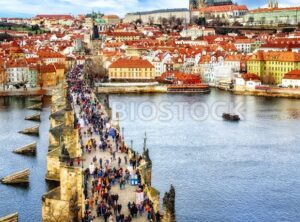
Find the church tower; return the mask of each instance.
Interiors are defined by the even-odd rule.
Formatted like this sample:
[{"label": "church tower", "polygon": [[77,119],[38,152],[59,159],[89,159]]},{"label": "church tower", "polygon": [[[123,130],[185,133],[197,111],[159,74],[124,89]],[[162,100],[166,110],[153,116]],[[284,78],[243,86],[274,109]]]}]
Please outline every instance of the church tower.
[{"label": "church tower", "polygon": [[202,8],[206,7],[206,5],[205,0],[198,0],[198,4],[199,6],[197,7]]},{"label": "church tower", "polygon": [[198,0],[189,0],[189,6],[190,10],[197,9],[199,8]]},{"label": "church tower", "polygon": [[189,0],[189,6],[190,10],[203,8],[204,7],[206,6],[205,1],[206,0]]},{"label": "church tower", "polygon": [[272,9],[273,7],[273,0],[269,0],[268,7],[268,8]]}]

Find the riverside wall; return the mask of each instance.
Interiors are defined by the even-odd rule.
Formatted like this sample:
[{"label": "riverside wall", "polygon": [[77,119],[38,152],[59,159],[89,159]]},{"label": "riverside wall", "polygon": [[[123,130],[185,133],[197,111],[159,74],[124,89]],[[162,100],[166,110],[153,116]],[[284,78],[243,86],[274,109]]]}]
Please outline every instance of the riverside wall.
[{"label": "riverside wall", "polygon": [[257,90],[253,91],[232,91],[233,94],[238,95],[244,95],[253,96],[264,97],[281,98],[299,99],[300,99],[300,92],[296,91],[297,92],[281,91],[272,91],[274,90],[268,91],[260,91]]},{"label": "riverside wall", "polygon": [[97,93],[104,94],[122,94],[139,93],[167,93],[167,86],[133,86],[127,87],[123,86],[125,87],[97,87]]},{"label": "riverside wall", "polygon": [[79,221],[82,215],[83,201],[83,173],[80,166],[74,166],[71,164],[71,160],[82,155],[78,140],[78,131],[74,124],[75,120],[74,116],[74,112],[70,104],[67,99],[67,87],[65,84],[61,84],[53,90],[51,113],[50,118],[51,126],[49,136],[49,152],[47,156],[47,167],[46,180],[59,182],[60,186],[43,195],[42,200],[42,220],[46,222],[63,221]]},{"label": "riverside wall", "polygon": [[30,89],[26,91],[22,90],[4,90],[6,91],[0,90],[0,97],[25,97],[40,96],[42,95],[51,96],[52,90],[53,89],[47,89],[43,90],[37,89]]}]

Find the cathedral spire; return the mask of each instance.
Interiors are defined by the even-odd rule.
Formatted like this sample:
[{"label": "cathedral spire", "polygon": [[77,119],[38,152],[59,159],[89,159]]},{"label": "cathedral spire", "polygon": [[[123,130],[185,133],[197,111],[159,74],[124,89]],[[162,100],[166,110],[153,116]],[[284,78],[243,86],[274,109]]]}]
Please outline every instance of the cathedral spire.
[{"label": "cathedral spire", "polygon": [[279,4],[278,0],[275,0],[274,7],[275,8],[279,8]]},{"label": "cathedral spire", "polygon": [[198,9],[199,5],[198,7],[198,0],[191,0],[189,1],[190,9],[190,10],[197,9]]},{"label": "cathedral spire", "polygon": [[269,0],[268,6],[271,10],[273,7],[273,0]]}]

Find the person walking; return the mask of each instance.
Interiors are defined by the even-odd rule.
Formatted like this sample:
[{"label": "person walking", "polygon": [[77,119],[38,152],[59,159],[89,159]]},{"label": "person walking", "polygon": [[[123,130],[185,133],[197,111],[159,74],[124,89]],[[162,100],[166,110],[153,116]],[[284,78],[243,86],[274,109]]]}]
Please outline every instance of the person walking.
[{"label": "person walking", "polygon": [[118,157],[118,167],[122,166],[121,165],[121,159],[122,158]]},{"label": "person walking", "polygon": [[103,161],[101,157],[99,160],[100,168],[102,168],[102,163]]}]

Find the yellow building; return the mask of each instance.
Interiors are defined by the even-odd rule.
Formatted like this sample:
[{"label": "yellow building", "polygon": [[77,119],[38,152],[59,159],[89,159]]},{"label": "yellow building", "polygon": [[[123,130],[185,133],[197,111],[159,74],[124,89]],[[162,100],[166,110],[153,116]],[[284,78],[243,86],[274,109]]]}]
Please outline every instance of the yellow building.
[{"label": "yellow building", "polygon": [[258,75],[262,78],[265,76],[270,76],[274,78],[276,84],[279,84],[284,76],[284,74],[290,71],[297,69],[299,69],[300,65],[300,55],[299,53],[291,52],[267,52],[259,51],[252,56],[251,56],[247,62],[247,69],[248,73],[254,73]]},{"label": "yellow building", "polygon": [[53,64],[48,64],[50,65],[41,65],[39,69],[39,75],[41,78],[39,82],[39,84],[41,84],[41,82],[44,87],[51,87],[56,86],[57,82],[56,68],[55,67]]},{"label": "yellow building", "polygon": [[118,41],[116,42],[133,41],[140,40],[140,34],[136,32],[110,32],[107,34],[107,38],[110,39]]},{"label": "yellow building", "polygon": [[7,76],[4,68],[0,63],[0,85],[2,85],[6,84],[7,80]]},{"label": "yellow building", "polygon": [[56,63],[54,64],[56,71],[56,83],[58,83],[63,82],[63,81],[65,78],[65,65],[60,63]]},{"label": "yellow building", "polygon": [[125,58],[121,58],[111,64],[109,68],[109,79],[115,81],[153,81],[155,78],[155,68],[149,61],[140,59],[138,58],[131,58],[123,59]]},{"label": "yellow building", "polygon": [[146,47],[140,46],[128,46],[128,48],[126,50],[126,56],[140,56],[145,53],[146,53],[148,49]]}]

